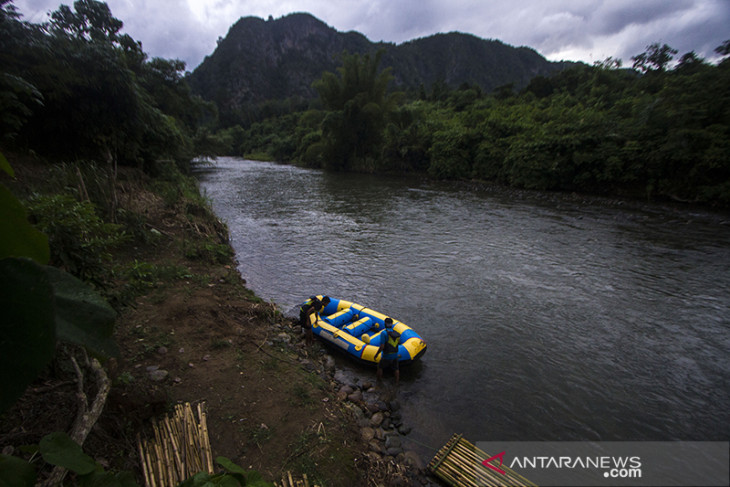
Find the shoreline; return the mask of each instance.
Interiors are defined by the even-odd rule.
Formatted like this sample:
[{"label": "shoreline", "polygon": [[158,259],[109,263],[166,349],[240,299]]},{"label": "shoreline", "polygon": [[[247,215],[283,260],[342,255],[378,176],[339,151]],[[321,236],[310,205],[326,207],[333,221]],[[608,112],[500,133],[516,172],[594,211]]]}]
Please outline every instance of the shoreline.
[{"label": "shoreline", "polygon": [[[132,472],[140,485],[144,486],[136,437],[150,435],[152,421],[166,415],[179,403],[205,403],[213,456],[224,456],[247,471],[258,471],[267,481],[279,481],[287,472],[299,479],[306,474],[311,484],[334,486],[411,485],[436,485],[419,463],[418,457],[403,450],[398,437],[405,430],[396,406],[378,397],[372,383],[346,383],[329,353],[318,343],[307,350],[298,324],[255,295],[239,272],[227,229],[200,196],[192,200],[179,181],[155,181],[137,169],[123,168],[113,182],[119,203],[140,234],[113,251],[105,293],[115,297],[119,311],[113,336],[121,353],[103,364],[112,386],[102,413],[81,448],[110,472]],[[0,448],[3,453],[30,460],[20,446],[36,444],[48,433],[69,430],[75,417],[77,381],[67,362],[75,356],[83,364],[84,350],[61,343],[53,362],[0,419]],[[67,191],[84,176],[73,166],[60,166],[31,157],[7,154],[17,176],[6,184],[21,199],[35,193],[58,194],[57,181],[69,180],[61,191]],[[39,463],[38,481],[49,475],[50,466]],[[87,395],[94,396],[92,380],[86,384]],[[70,412],[63,415],[56,414],[60,407]]]}]

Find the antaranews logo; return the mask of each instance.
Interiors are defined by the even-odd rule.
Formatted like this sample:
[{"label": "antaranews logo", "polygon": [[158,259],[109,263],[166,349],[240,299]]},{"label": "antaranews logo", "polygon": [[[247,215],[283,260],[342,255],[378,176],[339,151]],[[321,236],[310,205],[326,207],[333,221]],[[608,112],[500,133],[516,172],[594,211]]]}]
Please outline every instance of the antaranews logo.
[{"label": "antaranews logo", "polygon": [[[603,478],[641,478],[642,474],[641,467],[641,458],[637,456],[627,457],[600,456],[602,457],[541,456],[523,457],[515,456],[509,466],[511,470],[542,469],[575,469],[579,468],[586,469],[595,469],[603,472]],[[503,475],[507,473],[502,468],[506,450],[498,454],[484,460],[482,465]],[[499,468],[490,462],[499,459]]]},{"label": "antaranews logo", "polygon": [[[619,442],[582,442],[576,441],[508,442],[479,442],[475,445],[487,458],[477,465],[509,478],[512,472],[541,487],[562,486],[575,486],[592,487],[615,486],[657,487],[670,484],[680,487],[689,487],[698,485],[713,486],[730,486],[730,442],[639,441]],[[501,452],[492,456],[492,452]]]},{"label": "antaranews logo", "polygon": [[627,457],[623,456],[592,456],[534,456],[514,457],[508,468],[515,469],[584,469],[596,470],[606,478],[641,478],[642,474],[640,456]]},{"label": "antaranews logo", "polygon": [[491,464],[490,462],[498,458],[499,458],[500,462],[500,468],[503,464],[503,459],[506,451],[504,451],[487,459],[482,462],[482,465],[499,473],[505,475],[507,472]]}]

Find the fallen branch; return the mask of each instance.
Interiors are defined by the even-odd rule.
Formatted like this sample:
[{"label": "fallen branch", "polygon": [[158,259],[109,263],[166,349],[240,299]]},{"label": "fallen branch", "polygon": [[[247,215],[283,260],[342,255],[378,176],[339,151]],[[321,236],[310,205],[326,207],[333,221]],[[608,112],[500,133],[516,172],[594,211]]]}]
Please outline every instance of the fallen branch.
[{"label": "fallen branch", "polygon": [[[88,366],[94,371],[96,379],[97,391],[96,395],[90,408],[89,409],[87,396],[84,392],[84,375],[75,359],[71,357],[72,363],[76,372],[78,388],[77,392],[78,406],[79,409],[73,426],[68,436],[82,447],[92,428],[97,421],[103,410],[111,387],[111,383],[104,369],[96,358],[92,358]],[[61,485],[64,477],[67,473],[67,469],[57,466],[52,471],[50,476],[41,484],[45,487],[49,487]]]}]

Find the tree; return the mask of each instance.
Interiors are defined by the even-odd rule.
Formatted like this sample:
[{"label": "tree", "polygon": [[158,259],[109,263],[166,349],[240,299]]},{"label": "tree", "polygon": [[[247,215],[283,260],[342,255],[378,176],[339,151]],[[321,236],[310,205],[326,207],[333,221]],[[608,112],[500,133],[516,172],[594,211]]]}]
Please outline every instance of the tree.
[{"label": "tree", "polygon": [[645,73],[655,71],[664,72],[669,63],[678,52],[666,44],[660,46],[657,42],[648,46],[645,52],[631,58],[634,62],[632,67]]},{"label": "tree", "polygon": [[719,46],[714,51],[722,56],[726,56],[730,54],[730,39],[725,41]]},{"label": "tree", "polygon": [[623,61],[619,58],[614,58],[610,56],[602,61],[595,61],[592,66],[607,70],[612,70],[619,69],[623,66]]},{"label": "tree", "polygon": [[322,123],[322,130],[324,142],[324,162],[327,167],[338,169],[350,168],[355,161],[361,162],[378,155],[382,144],[385,122],[396,107],[399,94],[388,94],[387,87],[392,77],[388,68],[379,72],[378,68],[384,51],[380,50],[373,58],[369,55],[343,54],[343,66],[338,69],[339,76],[327,71],[313,86],[319,93],[324,107],[328,112]]},{"label": "tree", "polygon": [[107,41],[116,42],[118,38],[118,33],[123,26],[122,21],[113,17],[107,4],[94,0],[76,0],[74,4],[74,11],[66,5],[60,5],[58,10],[51,14],[51,27],[56,30],[60,30],[72,37],[89,41]]}]

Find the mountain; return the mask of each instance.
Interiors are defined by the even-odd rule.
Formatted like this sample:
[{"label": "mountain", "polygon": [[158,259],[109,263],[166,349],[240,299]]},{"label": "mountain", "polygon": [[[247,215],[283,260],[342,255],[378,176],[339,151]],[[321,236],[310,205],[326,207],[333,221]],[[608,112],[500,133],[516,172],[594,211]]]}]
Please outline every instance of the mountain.
[{"label": "mountain", "polygon": [[194,92],[228,110],[238,108],[268,100],[299,98],[312,99],[318,95],[311,85],[326,71],[335,71],[340,64],[339,57],[344,51],[363,54],[386,50],[380,67],[391,67],[395,86],[403,90],[423,88],[429,89],[436,83],[444,83],[454,89],[464,83],[479,85],[485,93],[512,82],[518,88],[524,86],[535,76],[549,74],[572,63],[556,63],[548,61],[534,50],[526,47],[513,47],[496,40],[485,40],[472,35],[460,33],[438,34],[397,45],[390,43],[374,43],[358,32],[340,32],[309,14],[297,13],[277,19],[264,20],[256,17],[243,17],[235,23],[213,52],[187,78]]}]

